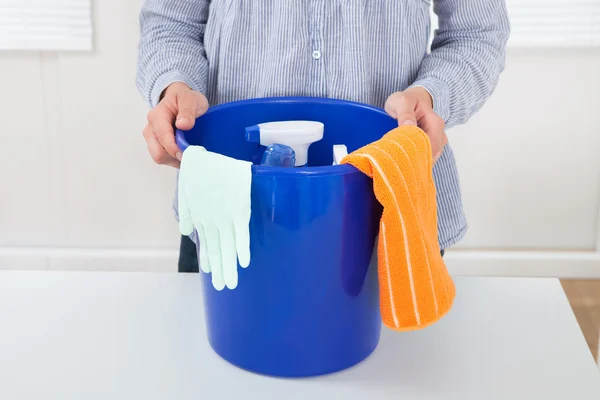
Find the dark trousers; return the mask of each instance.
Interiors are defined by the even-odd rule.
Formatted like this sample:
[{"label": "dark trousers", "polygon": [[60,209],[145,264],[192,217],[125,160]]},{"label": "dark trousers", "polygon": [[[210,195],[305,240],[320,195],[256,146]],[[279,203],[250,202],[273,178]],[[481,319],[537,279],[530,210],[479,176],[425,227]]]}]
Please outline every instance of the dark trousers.
[{"label": "dark trousers", "polygon": [[199,273],[199,267],[196,247],[194,242],[188,237],[182,235],[181,240],[180,247],[180,251],[178,265],[178,271],[181,273]]},{"label": "dark trousers", "polygon": [[[178,271],[181,273],[199,273],[199,267],[196,247],[194,242],[186,236],[181,236],[180,252],[178,266]],[[444,256],[444,250],[441,250],[441,255]]]}]

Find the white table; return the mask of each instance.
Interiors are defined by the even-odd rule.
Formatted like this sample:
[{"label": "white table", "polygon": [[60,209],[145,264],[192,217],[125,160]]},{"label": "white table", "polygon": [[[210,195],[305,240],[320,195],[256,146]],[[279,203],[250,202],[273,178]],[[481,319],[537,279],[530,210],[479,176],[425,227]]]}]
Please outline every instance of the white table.
[{"label": "white table", "polygon": [[213,353],[206,341],[199,278],[195,275],[96,272],[0,272],[0,399],[11,400],[154,400],[221,399],[226,400],[363,399],[533,399],[600,400],[600,376],[558,281],[554,279],[496,278],[456,278],[457,298],[453,309],[442,321],[420,332],[398,333],[385,330],[379,347],[371,357],[358,366],[347,371],[316,379],[288,380],[259,376],[234,368]]}]

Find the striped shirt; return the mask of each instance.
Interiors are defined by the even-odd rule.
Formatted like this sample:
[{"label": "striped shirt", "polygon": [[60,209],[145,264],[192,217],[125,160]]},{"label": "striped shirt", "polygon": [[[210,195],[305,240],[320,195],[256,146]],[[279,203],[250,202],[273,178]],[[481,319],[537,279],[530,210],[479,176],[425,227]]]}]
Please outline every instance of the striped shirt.
[{"label": "striped shirt", "polygon": [[[243,99],[278,96],[305,96],[344,99],[382,107],[390,94],[414,86],[423,87],[432,95],[435,112],[444,119],[447,128],[464,123],[481,107],[494,90],[505,62],[505,45],[510,31],[505,0],[434,0],[434,11],[438,17],[439,27],[430,45],[430,0],[146,0],[140,14],[141,37],[139,46],[137,86],[151,106],[156,105],[163,90],[171,83],[179,81],[206,95],[211,105]],[[438,239],[442,250],[456,243],[466,234],[467,224],[463,209],[458,174],[451,146],[447,144],[433,171],[437,192],[438,214]]]}]

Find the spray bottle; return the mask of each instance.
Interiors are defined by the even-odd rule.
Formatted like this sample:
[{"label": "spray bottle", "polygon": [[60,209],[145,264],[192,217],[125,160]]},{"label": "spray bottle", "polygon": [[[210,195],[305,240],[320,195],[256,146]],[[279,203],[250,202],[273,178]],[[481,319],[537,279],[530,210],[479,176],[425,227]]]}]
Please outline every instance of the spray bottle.
[{"label": "spray bottle", "polygon": [[324,125],[320,122],[312,121],[282,121],[263,123],[246,128],[246,140],[250,142],[258,143],[263,146],[267,146],[262,158],[261,165],[300,167],[307,165],[308,150],[311,144],[320,140],[323,138]]}]

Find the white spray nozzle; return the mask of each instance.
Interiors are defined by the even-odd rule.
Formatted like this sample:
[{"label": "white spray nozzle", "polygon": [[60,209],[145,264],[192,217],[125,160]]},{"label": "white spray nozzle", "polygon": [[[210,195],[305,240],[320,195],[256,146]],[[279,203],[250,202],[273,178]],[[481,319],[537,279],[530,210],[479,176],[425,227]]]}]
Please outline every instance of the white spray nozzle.
[{"label": "white spray nozzle", "polygon": [[348,153],[346,145],[334,145],[333,148],[333,165],[338,165],[341,163],[342,159],[348,155]]},{"label": "white spray nozzle", "polygon": [[295,166],[301,166],[306,165],[309,146],[323,138],[324,125],[320,122],[312,121],[281,121],[263,123],[246,128],[246,140],[252,142],[259,143],[264,146],[266,146],[277,143],[289,146],[294,150],[296,159]]}]

